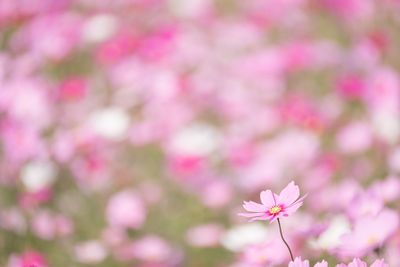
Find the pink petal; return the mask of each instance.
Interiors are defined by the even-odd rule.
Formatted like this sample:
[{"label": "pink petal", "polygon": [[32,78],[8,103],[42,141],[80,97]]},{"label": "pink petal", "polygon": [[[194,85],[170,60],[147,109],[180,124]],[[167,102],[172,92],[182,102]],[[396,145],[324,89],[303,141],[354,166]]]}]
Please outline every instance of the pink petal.
[{"label": "pink petal", "polygon": [[295,202],[298,197],[300,196],[299,187],[292,181],[281,191],[279,195],[278,202],[279,204],[283,204],[286,206],[288,206]]},{"label": "pink petal", "polygon": [[302,206],[303,202],[301,200],[300,202],[296,202],[290,206],[285,208],[285,212],[284,213],[288,215],[292,214],[293,213],[299,208]]},{"label": "pink petal", "polygon": [[241,213],[237,214],[240,216],[247,217],[254,217],[261,216],[265,215],[265,213],[261,213],[260,212],[256,213]]},{"label": "pink petal", "polygon": [[266,214],[265,215],[257,217],[255,217],[249,220],[249,222],[251,222],[259,220],[268,220],[272,217]]},{"label": "pink petal", "polygon": [[320,262],[318,262],[313,266],[316,267],[328,267],[328,263],[324,260]]},{"label": "pink petal", "polygon": [[348,263],[348,267],[367,267],[367,264],[363,261],[357,258],[355,258],[349,265]]},{"label": "pink petal", "polygon": [[300,201],[302,203],[305,198],[306,198],[308,194],[305,194],[305,195],[298,199],[294,202],[285,208],[289,208],[293,206],[294,205],[298,204]]},{"label": "pink petal", "polygon": [[244,201],[243,208],[248,211],[251,212],[264,212],[269,209],[267,207],[263,205],[252,201],[247,201],[249,202]]},{"label": "pink petal", "polygon": [[383,259],[378,259],[370,266],[373,267],[389,267],[389,265],[385,263]]},{"label": "pink petal", "polygon": [[261,192],[260,197],[262,204],[268,207],[271,207],[276,205],[276,203],[277,195],[275,194],[270,190],[266,190]]}]

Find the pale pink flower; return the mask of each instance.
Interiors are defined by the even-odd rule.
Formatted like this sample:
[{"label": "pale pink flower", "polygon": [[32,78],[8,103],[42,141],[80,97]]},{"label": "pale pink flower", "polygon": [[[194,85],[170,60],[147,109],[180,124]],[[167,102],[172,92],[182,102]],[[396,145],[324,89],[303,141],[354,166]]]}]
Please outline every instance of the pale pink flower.
[{"label": "pale pink flower", "polygon": [[283,216],[287,216],[293,213],[301,206],[306,195],[300,198],[298,197],[300,196],[299,187],[292,181],[281,191],[279,195],[275,194],[270,190],[266,190],[261,192],[260,197],[262,204],[257,203],[252,201],[244,202],[243,207],[250,213],[241,213],[238,215],[251,218],[250,221],[261,220],[268,220],[272,222],[279,218]]},{"label": "pale pink flower", "polygon": [[328,267],[328,263],[324,260],[320,261],[322,262],[318,262],[313,266],[316,267]]},{"label": "pale pink flower", "polygon": [[218,245],[223,233],[223,229],[221,225],[217,224],[213,224],[209,223],[211,224],[205,224],[197,226],[194,227],[189,229],[186,234],[186,241],[187,241],[189,245],[196,247],[214,247]]},{"label": "pale pink flower", "polygon": [[273,266],[281,264],[287,261],[287,253],[284,247],[278,239],[271,239],[264,242],[251,245],[247,246],[244,250],[241,255],[240,262],[244,264],[243,266],[261,267],[268,266]]},{"label": "pale pink flower", "polygon": [[399,218],[397,213],[389,209],[385,209],[375,216],[368,216],[359,218],[354,225],[354,229],[351,233],[343,235],[342,239],[342,243],[339,247],[338,252],[339,256],[361,257],[379,247],[394,234],[399,224]]},{"label": "pale pink flower", "polygon": [[350,263],[349,262],[348,267],[367,267],[367,264],[363,261],[357,258],[355,259]]},{"label": "pale pink flower", "polygon": [[[368,267],[367,263],[363,261],[358,258],[354,258],[352,262],[347,265],[343,263],[336,265],[336,267]],[[376,260],[370,267],[388,267],[389,265],[385,263],[383,259],[378,259],[380,260]]]},{"label": "pale pink flower", "polygon": [[295,260],[290,262],[288,266],[289,267],[309,267],[309,261],[307,260],[302,261],[301,257],[296,257],[296,259]]},{"label": "pale pink flower", "polygon": [[370,267],[389,267],[389,265],[385,263],[383,259],[379,259],[375,261]]},{"label": "pale pink flower", "polygon": [[146,218],[146,208],[143,202],[136,192],[128,189],[117,193],[111,197],[107,205],[106,210],[106,215],[108,223],[113,227],[136,229],[140,228],[143,224]]},{"label": "pale pink flower", "polygon": [[[301,257],[296,257],[296,259],[295,260],[290,262],[288,266],[289,267],[309,267],[310,265],[308,260],[306,260],[302,261]],[[313,266],[316,267],[328,267],[328,265],[326,261],[324,260],[320,262],[318,262]]]},{"label": "pale pink flower", "polygon": [[148,235],[138,240],[133,243],[131,248],[133,257],[139,260],[147,262],[165,262],[173,258],[174,251],[167,241],[157,236],[153,235]]},{"label": "pale pink flower", "polygon": [[88,264],[97,264],[103,261],[107,256],[107,250],[103,243],[97,240],[88,240],[90,241],[86,241],[78,243],[75,247],[75,258],[78,262]]}]

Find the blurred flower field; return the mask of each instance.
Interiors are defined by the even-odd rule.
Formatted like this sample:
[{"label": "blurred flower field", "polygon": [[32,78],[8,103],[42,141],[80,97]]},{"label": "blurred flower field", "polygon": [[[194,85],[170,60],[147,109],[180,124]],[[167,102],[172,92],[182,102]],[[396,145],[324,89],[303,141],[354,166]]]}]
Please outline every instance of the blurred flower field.
[{"label": "blurred flower field", "polygon": [[[400,2],[395,0],[26,0],[0,0],[0,267],[75,267],[88,266],[111,267],[256,267],[279,266],[302,267],[314,266],[371,267],[400,266],[400,227],[399,223],[400,169]],[[292,259],[280,235],[281,226],[296,261]]]}]

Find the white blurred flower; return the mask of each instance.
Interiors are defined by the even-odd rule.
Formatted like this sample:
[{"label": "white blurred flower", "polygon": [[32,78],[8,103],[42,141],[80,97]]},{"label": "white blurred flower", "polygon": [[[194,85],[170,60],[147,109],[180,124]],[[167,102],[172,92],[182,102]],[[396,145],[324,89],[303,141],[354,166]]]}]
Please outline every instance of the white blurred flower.
[{"label": "white blurred flower", "polygon": [[48,161],[34,161],[30,162],[23,167],[21,174],[21,178],[22,182],[26,188],[30,191],[36,191],[46,187],[53,183],[56,177],[56,172],[57,172],[56,168],[52,162]]},{"label": "white blurred flower", "polygon": [[239,251],[251,244],[256,244],[262,242],[266,240],[268,235],[268,231],[266,227],[264,227],[259,223],[244,224],[246,225],[237,226],[227,231],[221,240],[223,246],[228,249],[232,251]]},{"label": "white blurred flower", "polygon": [[381,111],[383,112],[377,112],[373,114],[373,123],[375,130],[379,137],[380,137],[390,144],[396,143],[399,139],[400,135],[400,121],[397,114]]},{"label": "white blurred flower", "polygon": [[211,5],[212,2],[208,0],[193,0],[189,1],[185,0],[169,0],[169,6],[172,12],[176,15],[182,17],[195,17],[199,16],[203,14],[208,10],[210,9]]},{"label": "white blurred flower", "polygon": [[89,120],[89,127],[91,127],[94,132],[103,137],[108,139],[117,141],[118,140],[123,139],[126,135],[129,125],[130,120],[128,114],[123,109],[116,107],[111,107],[96,111],[90,115]]},{"label": "white blurred flower", "polygon": [[331,220],[331,222],[329,226],[318,238],[318,239],[310,241],[311,246],[317,249],[333,249],[340,245],[340,242],[342,235],[350,232],[350,225],[347,219],[343,216],[337,216]]},{"label": "white blurred flower", "polygon": [[78,244],[75,248],[75,257],[77,261],[82,263],[89,264],[94,264],[98,263],[102,261],[106,258],[107,254],[107,250],[103,244],[96,240],[90,240],[92,241],[88,241]]},{"label": "white blurred flower", "polygon": [[115,31],[117,27],[117,21],[115,17],[110,15],[103,14],[97,15],[89,19],[85,24],[83,30],[83,35],[87,42],[100,42],[105,40],[112,35]]},{"label": "white blurred flower", "polygon": [[171,144],[172,151],[181,154],[196,155],[203,156],[211,153],[216,150],[219,145],[221,139],[221,135],[216,129],[209,125],[203,124],[193,124],[177,133],[174,137]]}]

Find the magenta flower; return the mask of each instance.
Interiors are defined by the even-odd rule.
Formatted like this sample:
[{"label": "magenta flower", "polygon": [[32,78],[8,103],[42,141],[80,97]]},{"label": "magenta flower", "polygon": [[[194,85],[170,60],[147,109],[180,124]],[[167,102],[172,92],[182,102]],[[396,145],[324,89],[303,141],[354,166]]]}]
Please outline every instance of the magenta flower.
[{"label": "magenta flower", "polygon": [[250,221],[261,220],[268,220],[272,222],[279,218],[283,216],[287,216],[293,213],[301,206],[306,195],[300,198],[299,197],[300,195],[299,188],[292,180],[278,195],[269,190],[262,191],[260,194],[261,204],[251,201],[244,201],[243,208],[250,213],[241,213],[238,215],[251,218]]}]

